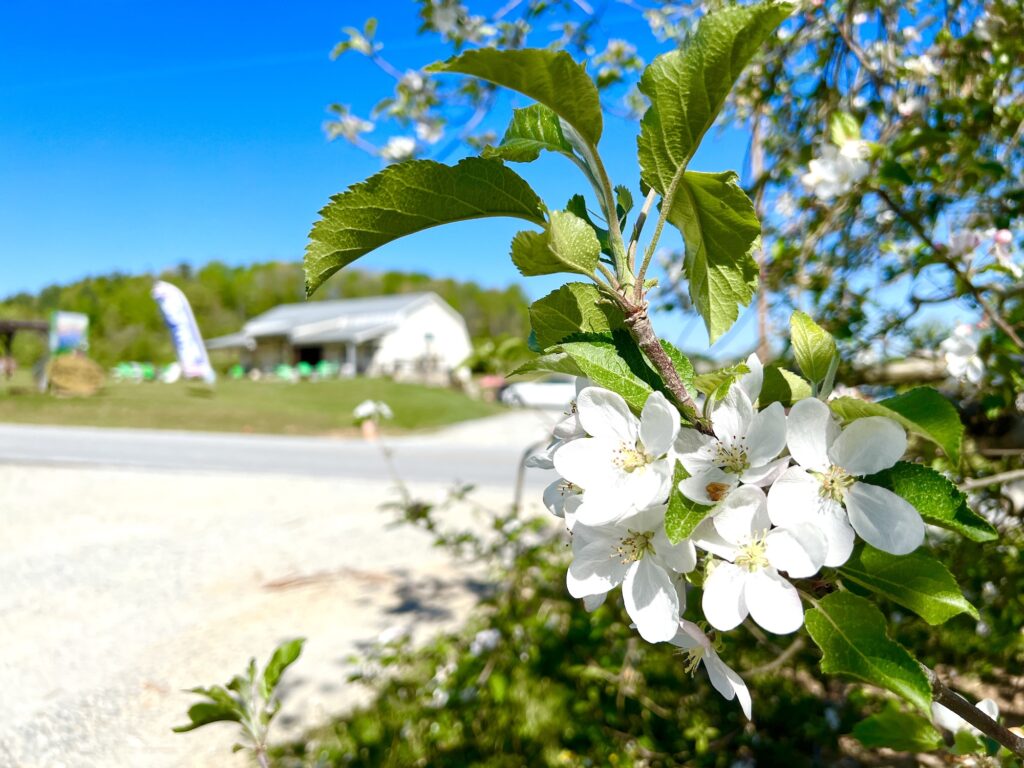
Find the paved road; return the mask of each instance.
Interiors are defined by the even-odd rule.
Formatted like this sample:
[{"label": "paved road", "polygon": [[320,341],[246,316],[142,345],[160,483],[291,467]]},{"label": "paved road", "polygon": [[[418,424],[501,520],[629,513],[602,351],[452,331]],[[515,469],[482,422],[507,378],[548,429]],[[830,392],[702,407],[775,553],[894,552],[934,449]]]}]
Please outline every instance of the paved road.
[{"label": "paved road", "polygon": [[[0,424],[0,463],[73,466],[100,466],[145,469],[293,475],[309,477],[387,480],[391,478],[377,446],[358,439],[249,435],[174,431]],[[388,439],[400,477],[409,482],[448,482],[457,480],[477,485],[511,487],[524,448],[545,437],[554,418],[552,414],[524,411],[457,425],[432,433]],[[550,481],[549,473],[530,471],[526,482],[531,489]]]}]

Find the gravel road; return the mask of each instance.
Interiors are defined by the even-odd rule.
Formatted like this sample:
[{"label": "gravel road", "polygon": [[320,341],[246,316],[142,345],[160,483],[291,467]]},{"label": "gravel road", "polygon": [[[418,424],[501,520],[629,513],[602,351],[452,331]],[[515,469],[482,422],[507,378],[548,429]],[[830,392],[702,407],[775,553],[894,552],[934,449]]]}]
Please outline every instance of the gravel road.
[{"label": "gravel road", "polygon": [[[426,536],[405,527],[387,529],[389,515],[378,508],[390,495],[388,483],[373,479],[259,472],[222,472],[36,465],[0,463],[0,510],[4,533],[0,554],[0,760],[2,768],[154,768],[245,765],[230,753],[232,727],[216,725],[184,736],[170,733],[170,726],[182,723],[191,698],[183,688],[226,681],[254,655],[262,659],[284,638],[307,636],[306,652],[291,672],[283,713],[292,731],[318,723],[366,695],[345,682],[349,655],[386,629],[410,628],[418,639],[459,622],[475,603],[483,575],[431,548]],[[438,452],[474,439],[474,428],[520,451],[520,441],[532,428],[497,436],[484,425],[459,427],[444,435],[408,439]],[[475,498],[495,507],[509,503],[510,487],[481,487]],[[412,484],[417,496],[440,498],[446,487],[436,482]],[[530,492],[528,512],[540,514],[539,494]],[[460,523],[472,521],[469,509],[454,513]]]}]

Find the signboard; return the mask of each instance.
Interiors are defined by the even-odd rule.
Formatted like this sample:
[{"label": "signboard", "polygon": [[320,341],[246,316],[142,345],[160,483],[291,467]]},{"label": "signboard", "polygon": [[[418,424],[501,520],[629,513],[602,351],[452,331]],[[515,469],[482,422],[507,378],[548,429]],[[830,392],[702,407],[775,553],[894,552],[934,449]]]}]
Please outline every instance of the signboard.
[{"label": "signboard", "polygon": [[209,360],[207,352],[191,308],[187,299],[180,289],[167,282],[157,281],[152,290],[152,296],[156,300],[173,339],[182,373],[187,378],[199,378],[212,384],[216,377]]},{"label": "signboard", "polygon": [[89,319],[87,315],[81,313],[60,311],[53,311],[50,320],[49,343],[51,355],[56,355],[71,352],[88,350],[88,331]]}]

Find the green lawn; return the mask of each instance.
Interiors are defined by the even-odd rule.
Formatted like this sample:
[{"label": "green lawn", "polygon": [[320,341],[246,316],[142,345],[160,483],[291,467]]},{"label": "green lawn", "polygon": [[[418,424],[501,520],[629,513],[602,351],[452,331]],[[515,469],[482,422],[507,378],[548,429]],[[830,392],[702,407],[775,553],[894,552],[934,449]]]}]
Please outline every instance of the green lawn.
[{"label": "green lawn", "polygon": [[385,432],[429,428],[500,412],[500,406],[472,400],[454,391],[398,383],[385,379],[336,380],[293,384],[243,381],[219,381],[212,391],[194,385],[151,383],[138,384],[108,383],[99,395],[89,398],[61,398],[35,393],[20,376],[11,386],[0,381],[0,422],[174,429],[285,434],[331,434],[355,432],[351,414],[355,405],[367,398],[389,403],[396,417],[385,425]]}]

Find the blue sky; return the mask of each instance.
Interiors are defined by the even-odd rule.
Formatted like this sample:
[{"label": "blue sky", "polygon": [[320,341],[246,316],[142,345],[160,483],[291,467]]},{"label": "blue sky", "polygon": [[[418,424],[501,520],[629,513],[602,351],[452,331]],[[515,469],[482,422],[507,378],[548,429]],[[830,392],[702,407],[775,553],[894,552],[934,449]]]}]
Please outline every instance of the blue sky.
[{"label": "blue sky", "polygon": [[[201,264],[214,259],[236,264],[275,259],[300,261],[309,227],[328,196],[379,170],[381,162],[342,142],[328,143],[321,128],[329,102],[347,103],[360,115],[391,90],[393,81],[366,59],[353,54],[333,63],[328,55],[345,25],[362,26],[368,5],[354,2],[181,2],[172,4],[135,0],[96,0],[90,3],[8,0],[0,5],[0,242],[0,296],[115,270],[145,273],[183,262]],[[489,219],[430,231],[384,247],[360,261],[366,269],[417,269],[434,275],[471,278],[492,286],[520,281],[533,297],[555,286],[556,279],[521,280],[507,257],[507,244],[521,222]],[[377,3],[384,54],[399,68],[417,68],[444,56],[444,49],[415,34],[419,23],[413,1]],[[609,117],[601,147],[614,180],[636,188],[635,126]],[[519,169],[545,198],[558,205],[585,184],[562,159],[551,157]],[[740,168],[746,141],[742,135],[710,136],[693,166],[700,169]],[[604,21],[627,38],[637,22],[629,11],[613,11]],[[500,131],[516,100],[509,96],[494,115],[494,127]]]}]

